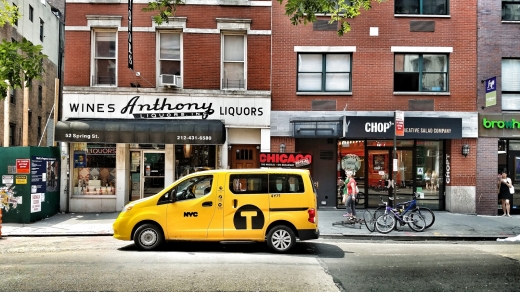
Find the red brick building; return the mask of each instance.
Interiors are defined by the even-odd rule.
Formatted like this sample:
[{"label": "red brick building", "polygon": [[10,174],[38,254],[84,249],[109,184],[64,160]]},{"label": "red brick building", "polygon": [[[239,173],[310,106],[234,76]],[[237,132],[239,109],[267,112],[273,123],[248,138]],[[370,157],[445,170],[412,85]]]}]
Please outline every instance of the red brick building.
[{"label": "red brick building", "polygon": [[[269,151],[270,143],[269,127],[270,115],[271,1],[225,0],[189,1],[178,7],[176,15],[160,26],[152,20],[153,12],[142,12],[146,1],[134,1],[132,8],[127,1],[95,1],[66,1],[66,33],[65,72],[62,117],[56,128],[56,140],[64,142],[64,152],[69,154],[70,172],[68,210],[79,212],[111,212],[122,209],[126,202],[154,194],[181,176],[203,169],[257,167],[259,151]],[[133,69],[128,66],[131,52]]]},{"label": "red brick building", "polygon": [[[510,207],[511,214],[520,213],[520,141],[518,137],[518,125],[505,127],[505,123],[520,120],[520,105],[518,101],[520,96],[520,40],[516,37],[520,32],[520,4],[516,1],[498,1],[480,0],[477,11],[478,15],[477,29],[478,33],[478,55],[477,80],[483,82],[478,84],[479,135],[478,144],[477,177],[482,178],[477,181],[477,195],[480,200],[476,210],[480,214],[504,214],[500,202],[497,209],[497,176],[505,171],[515,187],[515,194],[511,196]],[[487,101],[488,93],[494,93],[495,97]],[[491,122],[500,122],[499,126],[490,126]]]},{"label": "red brick building", "polygon": [[[318,204],[323,207],[343,206],[336,189],[338,177],[344,179],[346,170],[353,170],[360,189],[365,195],[357,207],[377,207],[380,195],[388,195],[388,184],[404,199],[409,199],[414,190],[421,195],[421,204],[435,209],[461,213],[477,213],[476,179],[477,141],[478,134],[476,100],[478,82],[476,74],[477,58],[476,1],[460,3],[456,1],[421,1],[423,5],[398,0],[374,3],[372,9],[351,20],[352,31],[338,38],[336,24],[328,24],[328,17],[319,17],[315,24],[292,26],[282,6],[273,2],[271,148],[276,151],[312,153],[311,173],[318,187]],[[394,155],[394,111],[404,111],[404,136],[397,137]],[[395,176],[395,182],[387,182]]]}]

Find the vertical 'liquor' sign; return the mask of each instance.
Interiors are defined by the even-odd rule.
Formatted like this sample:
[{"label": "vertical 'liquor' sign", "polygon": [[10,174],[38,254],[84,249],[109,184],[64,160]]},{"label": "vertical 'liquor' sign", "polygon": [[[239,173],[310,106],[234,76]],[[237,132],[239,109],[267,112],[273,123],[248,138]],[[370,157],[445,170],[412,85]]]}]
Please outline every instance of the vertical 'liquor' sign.
[{"label": "vertical 'liquor' sign", "polygon": [[133,57],[132,38],[132,14],[133,0],[128,0],[128,68],[133,70]]}]

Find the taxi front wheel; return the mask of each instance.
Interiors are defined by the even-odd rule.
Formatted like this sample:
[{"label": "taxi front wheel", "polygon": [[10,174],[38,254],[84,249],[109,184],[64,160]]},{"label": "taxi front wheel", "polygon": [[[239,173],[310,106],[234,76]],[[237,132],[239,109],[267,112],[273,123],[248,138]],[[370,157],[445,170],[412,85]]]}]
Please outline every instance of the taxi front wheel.
[{"label": "taxi front wheel", "polygon": [[270,248],[275,251],[281,253],[287,252],[289,250],[294,246],[296,239],[295,235],[292,229],[284,225],[279,225],[272,228],[269,232],[267,236],[267,243]]},{"label": "taxi front wheel", "polygon": [[152,250],[156,248],[162,244],[164,240],[163,234],[159,227],[153,224],[144,224],[135,231],[134,236],[134,241],[137,247],[142,250]]}]

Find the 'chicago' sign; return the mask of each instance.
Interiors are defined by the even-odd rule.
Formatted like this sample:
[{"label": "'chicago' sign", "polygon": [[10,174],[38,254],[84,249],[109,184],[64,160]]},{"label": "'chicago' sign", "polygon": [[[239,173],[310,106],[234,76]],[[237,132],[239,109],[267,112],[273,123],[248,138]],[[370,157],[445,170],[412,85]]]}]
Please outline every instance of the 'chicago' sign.
[{"label": "'chicago' sign", "polygon": [[296,153],[260,153],[259,159],[260,167],[276,167],[299,168],[307,168],[311,166],[312,162],[312,154]]}]

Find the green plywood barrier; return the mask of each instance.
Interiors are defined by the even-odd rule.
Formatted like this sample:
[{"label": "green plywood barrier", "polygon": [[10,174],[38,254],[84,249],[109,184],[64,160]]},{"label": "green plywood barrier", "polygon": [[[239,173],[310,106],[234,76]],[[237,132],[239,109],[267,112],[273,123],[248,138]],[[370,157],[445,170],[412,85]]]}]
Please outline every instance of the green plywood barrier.
[{"label": "green plywood barrier", "polygon": [[59,177],[60,171],[60,151],[58,147],[2,147],[0,150],[0,176],[2,179],[0,186],[6,186],[6,184],[13,184],[15,193],[13,200],[19,200],[15,207],[11,203],[9,209],[3,209],[2,213],[3,217],[3,223],[29,223],[41,220],[59,213],[60,195]]}]

